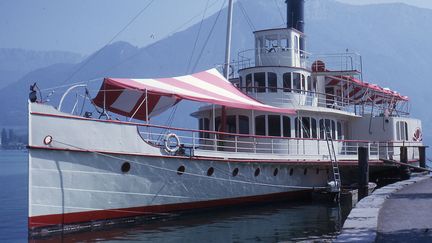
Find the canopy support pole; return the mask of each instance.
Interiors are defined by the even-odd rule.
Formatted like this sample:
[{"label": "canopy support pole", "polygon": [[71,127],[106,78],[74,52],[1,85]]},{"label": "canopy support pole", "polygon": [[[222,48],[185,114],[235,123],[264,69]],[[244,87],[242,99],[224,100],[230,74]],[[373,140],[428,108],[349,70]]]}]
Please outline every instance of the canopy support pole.
[{"label": "canopy support pole", "polygon": [[[215,114],[215,106],[216,105],[212,104],[212,128],[213,132],[216,132],[215,121],[216,121]],[[213,133],[213,140],[214,150],[218,149],[217,148],[216,137],[216,133]]]},{"label": "canopy support pole", "polygon": [[221,115],[221,127],[220,132],[224,132],[225,134],[226,130],[226,121],[227,123],[226,110],[227,110],[225,106],[222,106]]},{"label": "canopy support pole", "polygon": [[[129,122],[130,122],[139,110],[144,103],[145,101],[147,105],[146,99],[147,101],[147,91],[146,94],[144,98],[140,104],[134,112],[132,116],[130,117]],[[146,117],[147,119],[147,123],[148,121],[148,117]],[[146,113],[147,115],[147,110]]]},{"label": "canopy support pole", "polygon": [[146,110],[146,123],[147,125],[149,124],[149,120],[148,105],[148,91],[146,88],[145,93],[146,108],[145,106]]},{"label": "canopy support pole", "polygon": [[251,110],[251,128],[252,132],[251,133],[252,135],[256,135],[255,132],[255,121],[254,110]]}]

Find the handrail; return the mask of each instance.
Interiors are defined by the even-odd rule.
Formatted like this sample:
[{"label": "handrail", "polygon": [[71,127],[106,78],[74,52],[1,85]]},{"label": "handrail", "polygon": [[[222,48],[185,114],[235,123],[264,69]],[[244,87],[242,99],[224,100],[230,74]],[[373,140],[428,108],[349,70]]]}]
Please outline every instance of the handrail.
[{"label": "handrail", "polygon": [[62,108],[65,97],[69,94],[69,92],[76,88],[83,87],[87,87],[87,85],[85,84],[77,84],[79,85],[74,85],[68,88],[65,92],[61,98],[59,103],[58,110],[61,111],[61,107]]}]

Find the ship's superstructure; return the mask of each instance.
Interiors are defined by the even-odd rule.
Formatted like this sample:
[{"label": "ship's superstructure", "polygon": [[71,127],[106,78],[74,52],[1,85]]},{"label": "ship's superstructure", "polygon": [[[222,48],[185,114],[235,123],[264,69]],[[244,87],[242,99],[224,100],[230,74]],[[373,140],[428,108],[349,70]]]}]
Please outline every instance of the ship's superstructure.
[{"label": "ship's superstructure", "polygon": [[[87,89],[84,96],[99,116],[83,109],[77,113],[75,103],[71,112],[63,112],[64,100],[71,90],[85,88],[81,85],[71,87],[63,96],[57,109],[37,99],[33,92],[29,108],[29,227],[32,234],[39,234],[45,230],[72,230],[119,222],[129,222],[144,216],[163,216],[167,213],[261,201],[294,199],[307,195],[315,189],[338,193],[342,184],[352,183],[352,171],[356,168],[359,146],[368,148],[372,174],[387,170],[397,171],[396,167],[383,163],[381,159],[400,160],[400,147],[408,146],[408,158],[412,163],[418,160],[417,146],[421,145],[421,121],[409,117],[405,108],[408,98],[388,89],[364,82],[361,76],[361,56],[352,53],[313,56],[305,51],[303,0],[287,1],[287,28],[261,30],[255,32],[255,49],[239,52],[238,61],[228,66],[234,71],[229,81],[215,69],[179,77],[156,79],[127,79],[105,78],[97,94],[91,98]],[[182,101],[183,99],[205,104],[192,114],[198,121],[198,129],[177,128],[151,124],[151,119]]]}]

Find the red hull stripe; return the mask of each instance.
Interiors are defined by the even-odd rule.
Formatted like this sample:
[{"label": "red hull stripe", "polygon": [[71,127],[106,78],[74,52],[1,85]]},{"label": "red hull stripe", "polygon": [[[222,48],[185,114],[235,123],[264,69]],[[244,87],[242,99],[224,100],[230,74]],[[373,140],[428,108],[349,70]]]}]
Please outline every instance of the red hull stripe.
[{"label": "red hull stripe", "polygon": [[29,229],[33,230],[37,228],[46,227],[64,224],[75,224],[100,220],[105,220],[143,216],[147,216],[159,214],[185,211],[192,210],[225,206],[230,206],[242,204],[263,202],[289,200],[305,198],[309,197],[312,190],[304,190],[300,191],[279,193],[255,196],[236,198],[223,199],[207,201],[173,204],[148,206],[106,210],[101,210],[60,214],[45,215],[39,216],[29,217],[28,224]]}]

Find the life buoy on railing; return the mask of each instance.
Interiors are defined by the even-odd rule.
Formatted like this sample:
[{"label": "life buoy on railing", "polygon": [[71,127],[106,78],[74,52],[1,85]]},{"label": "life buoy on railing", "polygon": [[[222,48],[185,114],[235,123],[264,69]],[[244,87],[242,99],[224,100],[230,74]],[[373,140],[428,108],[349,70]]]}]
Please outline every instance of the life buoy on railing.
[{"label": "life buoy on railing", "polygon": [[164,141],[164,148],[166,152],[171,153],[175,153],[179,150],[180,146],[180,141],[179,137],[175,134],[173,133],[169,133],[171,134],[167,134]]},{"label": "life buoy on railing", "polygon": [[423,140],[422,133],[420,128],[416,128],[416,129],[413,136],[413,141],[420,142]]}]

